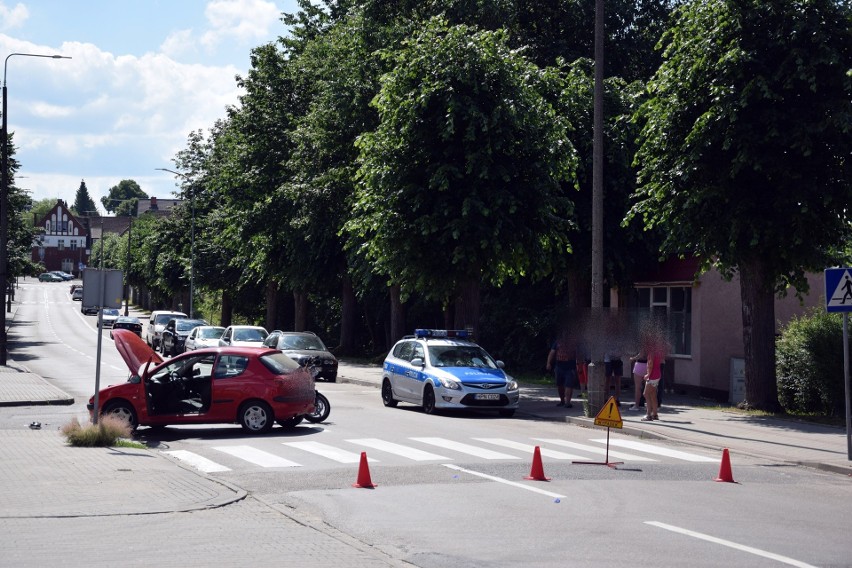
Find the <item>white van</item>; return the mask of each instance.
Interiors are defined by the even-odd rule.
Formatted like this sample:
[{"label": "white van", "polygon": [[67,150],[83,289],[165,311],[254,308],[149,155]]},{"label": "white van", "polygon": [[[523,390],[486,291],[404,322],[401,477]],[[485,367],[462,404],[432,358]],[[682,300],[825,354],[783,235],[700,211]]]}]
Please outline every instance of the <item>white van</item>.
[{"label": "white van", "polygon": [[144,339],[148,345],[152,347],[155,351],[159,349],[163,329],[170,319],[188,318],[186,313],[174,311],[153,311],[150,315],[149,320]]}]

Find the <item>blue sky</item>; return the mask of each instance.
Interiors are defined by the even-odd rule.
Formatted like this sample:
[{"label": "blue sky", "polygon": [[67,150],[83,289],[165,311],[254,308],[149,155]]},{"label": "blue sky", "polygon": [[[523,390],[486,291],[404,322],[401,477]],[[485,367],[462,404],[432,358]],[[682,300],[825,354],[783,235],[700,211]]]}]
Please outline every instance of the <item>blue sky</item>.
[{"label": "blue sky", "polygon": [[225,114],[225,107],[239,102],[235,75],[247,73],[251,48],[272,41],[288,32],[280,20],[282,12],[297,12],[296,0],[11,0],[0,0],[0,53],[4,59],[11,53],[71,56],[71,60],[16,56],[6,59],[5,77],[8,95],[8,128],[13,132],[20,168],[16,185],[30,190],[33,199],[60,198],[72,204],[81,180],[85,180],[90,194],[100,208],[100,198],[123,179],[134,179],[147,194],[164,198],[173,196],[175,177],[156,168],[174,169],[171,159],[184,146],[191,130],[207,130]]}]

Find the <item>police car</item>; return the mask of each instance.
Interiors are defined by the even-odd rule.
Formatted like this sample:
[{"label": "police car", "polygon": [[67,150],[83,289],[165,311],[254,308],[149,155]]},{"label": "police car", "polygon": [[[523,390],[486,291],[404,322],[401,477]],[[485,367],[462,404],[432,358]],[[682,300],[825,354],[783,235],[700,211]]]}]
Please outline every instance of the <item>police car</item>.
[{"label": "police car", "polygon": [[502,416],[511,417],[519,405],[519,384],[503,371],[503,361],[496,361],[483,349],[470,339],[469,334],[463,330],[446,330],[416,329],[414,336],[406,336],[395,345],[384,361],[381,395],[385,406],[394,407],[401,401],[422,406],[427,415],[443,409],[471,409],[496,410]]}]

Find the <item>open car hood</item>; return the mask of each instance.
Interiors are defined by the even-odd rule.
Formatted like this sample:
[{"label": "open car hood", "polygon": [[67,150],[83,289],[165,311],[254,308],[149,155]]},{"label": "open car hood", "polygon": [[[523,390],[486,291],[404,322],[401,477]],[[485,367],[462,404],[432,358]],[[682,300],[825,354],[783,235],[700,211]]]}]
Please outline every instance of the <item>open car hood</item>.
[{"label": "open car hood", "polygon": [[115,345],[129,369],[131,374],[135,374],[139,372],[140,368],[147,363],[153,365],[157,365],[163,362],[163,359],[154,351],[138,336],[134,332],[124,329],[116,329],[112,331]]}]

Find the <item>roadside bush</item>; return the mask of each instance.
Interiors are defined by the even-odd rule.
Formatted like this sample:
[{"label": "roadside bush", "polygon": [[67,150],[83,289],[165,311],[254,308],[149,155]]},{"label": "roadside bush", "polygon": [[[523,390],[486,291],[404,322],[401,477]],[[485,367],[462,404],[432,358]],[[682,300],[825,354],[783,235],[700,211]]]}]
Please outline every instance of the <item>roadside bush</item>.
[{"label": "roadside bush", "polygon": [[105,415],[100,418],[97,425],[91,424],[81,425],[77,419],[73,418],[69,423],[62,427],[61,432],[66,438],[70,445],[81,447],[108,447],[118,445],[119,438],[131,438],[132,428],[123,418],[110,415]]},{"label": "roadside bush", "polygon": [[816,309],[802,316],[793,318],[782,331],[781,337],[776,342],[776,367],[779,401],[788,412],[809,414],[814,413],[836,416],[845,414],[843,374],[842,316]]}]

